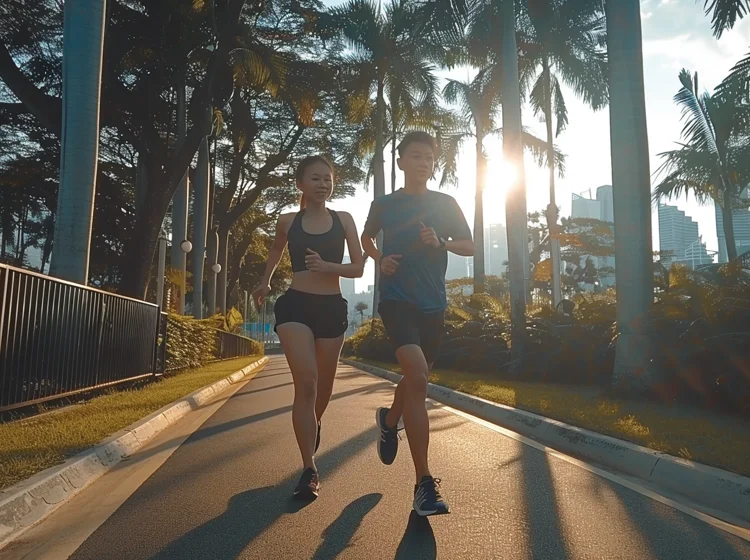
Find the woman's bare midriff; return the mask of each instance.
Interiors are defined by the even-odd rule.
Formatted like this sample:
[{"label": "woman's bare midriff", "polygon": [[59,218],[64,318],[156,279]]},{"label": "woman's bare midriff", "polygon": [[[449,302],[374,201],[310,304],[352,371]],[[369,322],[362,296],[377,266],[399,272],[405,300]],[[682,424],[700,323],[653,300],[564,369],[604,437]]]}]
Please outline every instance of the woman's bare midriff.
[{"label": "woman's bare midriff", "polygon": [[324,274],[317,272],[305,271],[301,271],[293,274],[292,282],[290,288],[297,291],[320,295],[335,295],[341,293],[339,275]]}]

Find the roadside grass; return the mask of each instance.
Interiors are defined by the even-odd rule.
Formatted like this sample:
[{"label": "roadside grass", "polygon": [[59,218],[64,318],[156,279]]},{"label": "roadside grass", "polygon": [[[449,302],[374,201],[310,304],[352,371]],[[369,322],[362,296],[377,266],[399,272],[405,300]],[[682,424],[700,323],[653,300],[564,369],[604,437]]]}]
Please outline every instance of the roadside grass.
[{"label": "roadside grass", "polygon": [[[645,446],[658,451],[720,468],[750,477],[750,446],[747,439],[750,432],[750,421],[698,408],[612,398],[603,394],[603,389],[596,387],[523,382],[493,379],[491,375],[442,370],[435,370],[430,377],[430,382],[509,406],[535,413],[576,426]],[[399,365],[355,358],[359,361],[400,373]]]},{"label": "roadside grass", "polygon": [[213,363],[203,367],[186,371],[131,390],[113,391],[80,404],[76,404],[32,417],[0,424],[0,489],[8,487],[95,445],[109,436],[166,405],[203,387],[228,376],[257,360],[258,355]]}]

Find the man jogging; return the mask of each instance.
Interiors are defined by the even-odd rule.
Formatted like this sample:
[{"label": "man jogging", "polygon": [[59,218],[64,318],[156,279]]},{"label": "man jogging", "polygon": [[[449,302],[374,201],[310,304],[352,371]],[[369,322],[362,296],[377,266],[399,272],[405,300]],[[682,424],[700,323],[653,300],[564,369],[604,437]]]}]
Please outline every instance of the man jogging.
[{"label": "man jogging", "polygon": [[[398,167],[404,172],[405,186],[394,193],[374,200],[362,236],[362,244],[365,251],[379,266],[381,272],[379,313],[389,337],[394,345],[403,376],[396,389],[392,407],[377,409],[376,420],[381,432],[377,451],[383,463],[390,465],[395,459],[398,446],[397,426],[402,414],[416,473],[413,508],[421,516],[450,513],[450,509],[440,495],[437,479],[433,477],[428,466],[429,422],[425,404],[429,372],[435,360],[444,332],[444,314],[447,304],[445,282],[448,251],[467,257],[474,254],[471,232],[461,209],[453,198],[443,193],[427,190],[427,183],[433,173],[437,152],[436,140],[425,132],[411,132],[405,136],[398,148]],[[383,246],[379,251],[373,240],[383,231]]]}]

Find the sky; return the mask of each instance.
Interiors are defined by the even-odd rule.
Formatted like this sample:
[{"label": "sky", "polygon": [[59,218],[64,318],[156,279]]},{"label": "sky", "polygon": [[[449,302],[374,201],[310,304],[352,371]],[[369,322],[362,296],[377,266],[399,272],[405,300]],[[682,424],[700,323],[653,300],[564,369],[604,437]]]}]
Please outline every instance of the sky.
[{"label": "sky", "polygon": [[[735,63],[750,51],[750,17],[746,17],[718,41],[712,36],[710,18],[703,13],[703,0],[641,0],[641,10],[643,35],[644,75],[651,174],[658,170],[661,160],[658,154],[674,148],[682,129],[679,109],[672,100],[680,87],[678,75],[682,68],[698,73],[700,88],[710,91],[726,76]],[[565,177],[556,181],[556,201],[564,216],[570,215],[572,194],[594,192],[599,185],[611,184],[609,121],[608,108],[595,113],[576,98],[572,89],[563,88],[569,112],[569,126],[555,141],[567,158]],[[485,139],[485,148],[491,158],[484,201],[485,225],[505,222],[504,193],[508,173],[514,170],[502,161],[502,144],[498,139]],[[470,225],[473,221],[475,169],[472,143],[466,142],[458,167],[459,185],[445,190],[457,199]],[[682,198],[668,202],[677,206],[698,222],[700,232],[710,252],[718,249],[713,206],[700,206],[694,200]],[[533,161],[526,157],[525,166],[528,211],[542,210],[550,202],[547,170],[537,168]],[[360,187],[355,196],[332,202],[332,209],[350,211],[361,231],[372,199],[372,190]],[[525,107],[523,114],[523,124],[539,137],[544,137],[544,125]],[[372,283],[373,271],[370,261],[363,278],[357,280],[356,289],[363,292]],[[453,72],[440,71],[439,76],[464,80],[468,77],[466,69]],[[654,249],[658,249],[658,219],[654,209],[652,222]],[[386,190],[390,189],[390,156],[386,155]],[[398,174],[397,187],[402,186],[402,177]],[[342,2],[329,0],[325,4],[334,5]]]}]

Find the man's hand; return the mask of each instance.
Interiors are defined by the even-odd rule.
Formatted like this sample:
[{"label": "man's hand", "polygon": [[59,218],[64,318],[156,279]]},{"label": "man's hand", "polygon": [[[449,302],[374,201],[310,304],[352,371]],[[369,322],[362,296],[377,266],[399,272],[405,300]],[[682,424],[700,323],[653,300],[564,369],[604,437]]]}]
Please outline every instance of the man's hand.
[{"label": "man's hand", "polygon": [[318,253],[308,248],[307,250],[307,254],[305,257],[305,262],[307,269],[313,272],[324,273],[328,272],[330,269],[329,263],[323,260]]},{"label": "man's hand", "polygon": [[434,229],[426,227],[424,223],[420,222],[421,229],[420,234],[422,242],[426,245],[436,249],[440,247],[441,243]]},{"label": "man's hand", "polygon": [[380,262],[380,267],[381,273],[387,276],[393,275],[397,270],[399,266],[399,262],[403,255],[390,255],[382,258]]}]

